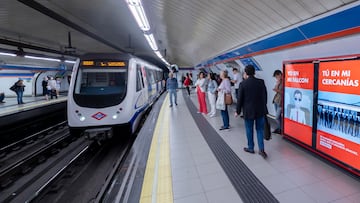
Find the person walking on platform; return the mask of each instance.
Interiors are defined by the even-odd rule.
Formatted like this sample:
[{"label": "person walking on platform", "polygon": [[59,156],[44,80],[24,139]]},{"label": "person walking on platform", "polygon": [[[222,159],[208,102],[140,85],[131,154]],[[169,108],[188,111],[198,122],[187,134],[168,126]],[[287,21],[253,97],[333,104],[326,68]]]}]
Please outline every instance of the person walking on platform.
[{"label": "person walking on platform", "polygon": [[256,126],[257,138],[259,150],[259,154],[264,158],[268,157],[264,149],[264,127],[265,117],[267,113],[267,106],[266,108],[267,100],[267,92],[264,80],[255,77],[255,69],[253,65],[249,65],[245,67],[245,72],[248,78],[242,82],[239,88],[239,96],[237,105],[237,109],[235,113],[236,118],[241,112],[243,110],[246,132],[248,143],[248,147],[244,147],[244,151],[250,153],[255,153],[254,148],[254,141],[253,137],[254,129],[254,121]]},{"label": "person walking on platform", "polygon": [[211,117],[214,117],[216,113],[216,108],[215,104],[216,100],[216,92],[218,87],[217,82],[216,82],[214,73],[209,73],[208,76],[208,83],[207,90],[208,98],[210,105],[210,113],[207,114]]},{"label": "person walking on platform", "polygon": [[199,109],[198,113],[200,113],[207,114],[206,97],[205,99],[206,91],[206,84],[205,73],[200,71],[199,76],[195,84],[198,98],[199,105]]},{"label": "person walking on platform", "polygon": [[169,91],[170,103],[170,107],[174,106],[173,105],[174,102],[176,106],[177,104],[177,93],[178,83],[177,79],[173,77],[173,73],[171,71],[169,74],[169,77],[166,82],[166,86],[168,93]]},{"label": "person walking on platform", "polygon": [[[228,73],[225,69],[224,71],[221,71],[220,76],[221,80],[222,80],[217,90],[219,91],[217,92],[221,92],[224,94],[231,93],[231,83],[228,77]],[[225,104],[225,109],[223,110],[221,110],[220,109],[222,118],[223,122],[223,126],[218,130],[223,130],[228,129],[230,128],[228,108],[228,105]]]},{"label": "person walking on platform", "polygon": [[23,99],[23,93],[25,89],[25,85],[23,84],[23,80],[18,80],[10,89],[14,91],[15,91],[15,92],[17,96],[17,100],[18,104],[24,104]]}]

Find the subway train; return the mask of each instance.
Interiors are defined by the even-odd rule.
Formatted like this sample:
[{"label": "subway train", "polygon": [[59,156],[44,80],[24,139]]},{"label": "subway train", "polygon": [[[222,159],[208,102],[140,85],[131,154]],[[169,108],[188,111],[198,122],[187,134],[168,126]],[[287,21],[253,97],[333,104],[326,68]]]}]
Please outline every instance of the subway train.
[{"label": "subway train", "polygon": [[163,76],[163,70],[139,58],[129,54],[108,54],[90,53],[79,57],[73,69],[68,95],[67,108],[68,126],[72,135],[78,136],[82,134],[86,135],[88,138],[102,140],[120,134],[117,132],[125,132],[124,129],[130,134],[135,132],[143,115],[161,93],[164,89]]}]

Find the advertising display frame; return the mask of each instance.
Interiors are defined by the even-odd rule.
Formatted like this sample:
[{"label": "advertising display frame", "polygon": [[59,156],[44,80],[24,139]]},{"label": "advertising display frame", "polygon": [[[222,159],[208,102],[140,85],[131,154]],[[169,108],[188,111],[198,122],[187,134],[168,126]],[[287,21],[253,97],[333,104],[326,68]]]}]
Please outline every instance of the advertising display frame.
[{"label": "advertising display frame", "polygon": [[314,109],[316,84],[315,80],[316,72],[313,61],[307,60],[302,61],[293,62],[287,62],[283,64],[283,82],[284,80],[283,105],[282,107],[283,111],[283,122],[282,131],[284,135],[308,147],[314,148],[313,134],[314,132],[313,128],[316,121],[314,121]]},{"label": "advertising display frame", "polygon": [[[324,123],[324,117],[321,118],[319,113],[325,103],[327,105],[332,101],[324,101],[324,95],[335,95],[338,93],[330,93],[323,91],[324,89],[322,83],[339,84],[347,84],[360,85],[360,60],[360,55],[353,55],[349,56],[343,56],[329,57],[322,59],[308,59],[292,61],[283,61],[283,79],[284,83],[283,94],[283,102],[282,107],[283,111],[282,122],[283,124],[281,129],[285,138],[300,145],[305,148],[356,175],[360,176],[360,118],[360,95],[355,88],[348,91],[356,95],[347,96],[351,99],[359,97],[359,104],[355,107],[348,107],[349,105],[341,104],[343,108],[347,107],[349,112],[357,112],[357,115],[349,113],[346,115],[353,115],[353,118],[359,118],[355,126],[353,123],[352,127],[359,127],[356,131],[357,139],[354,143],[336,139],[339,135],[332,135],[323,131],[323,127],[319,125]],[[303,134],[304,130],[297,127],[303,128],[304,122],[301,126],[298,121],[290,120],[289,109],[289,95],[295,97],[295,90],[302,86],[299,86],[294,89],[289,83],[286,83],[289,76],[287,73],[288,67],[298,64],[308,64],[308,67],[312,69],[313,73],[312,98],[308,98],[308,100],[312,100],[312,119],[310,127],[312,129],[306,131],[308,137],[304,139],[302,136],[296,135],[300,132]],[[355,68],[350,69],[356,72],[353,77],[358,77],[358,81],[354,82],[357,78],[352,78],[353,82],[347,82],[350,80],[345,78],[339,82],[338,80],[326,78],[324,81],[323,73],[324,69],[323,67],[324,63],[340,63],[346,61],[358,61]],[[294,72],[290,76],[295,76],[299,78],[291,78],[290,81],[295,82],[302,82],[303,74]],[[351,71],[345,68],[343,75],[348,77]],[[344,69],[338,69],[333,74],[337,75]],[[296,130],[289,130],[289,126],[295,128]],[[327,90],[331,90],[335,87],[325,89]],[[298,97],[301,95],[297,92],[296,96]],[[309,92],[304,95],[312,95]],[[342,94],[340,97],[346,98]],[[337,90],[341,91],[342,87]],[[355,71],[356,66],[358,70]],[[347,132],[354,131],[348,130]],[[294,94],[288,94],[292,92]],[[351,127],[346,128],[350,129]]]}]

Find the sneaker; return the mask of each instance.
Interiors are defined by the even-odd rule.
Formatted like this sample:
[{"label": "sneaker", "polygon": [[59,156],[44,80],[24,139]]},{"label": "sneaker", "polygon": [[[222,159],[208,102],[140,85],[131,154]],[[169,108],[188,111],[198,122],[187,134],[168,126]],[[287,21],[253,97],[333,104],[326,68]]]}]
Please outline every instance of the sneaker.
[{"label": "sneaker", "polygon": [[178,105],[176,102],[175,105]]},{"label": "sneaker", "polygon": [[244,151],[249,153],[254,154],[255,152],[255,151],[245,147],[246,148],[243,148]]},{"label": "sneaker", "polygon": [[218,130],[226,130],[231,128],[228,127],[223,127],[223,126]]},{"label": "sneaker", "polygon": [[265,160],[267,157],[267,153],[266,155],[265,151],[261,150],[263,151],[259,151],[259,155],[261,155]]},{"label": "sneaker", "polygon": [[172,107],[172,105],[168,106],[171,107]]}]

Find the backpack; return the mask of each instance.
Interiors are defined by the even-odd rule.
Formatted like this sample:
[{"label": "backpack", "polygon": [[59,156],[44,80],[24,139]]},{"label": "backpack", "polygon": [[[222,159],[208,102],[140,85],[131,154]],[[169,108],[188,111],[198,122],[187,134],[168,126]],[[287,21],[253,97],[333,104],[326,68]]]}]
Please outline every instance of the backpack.
[{"label": "backpack", "polygon": [[15,93],[17,88],[16,84],[16,83],[9,88],[12,92],[13,90]]}]

